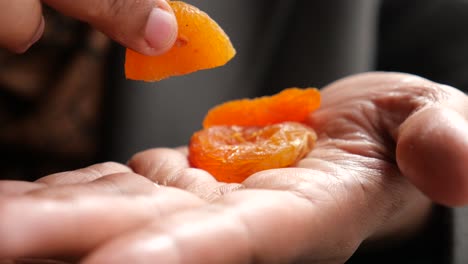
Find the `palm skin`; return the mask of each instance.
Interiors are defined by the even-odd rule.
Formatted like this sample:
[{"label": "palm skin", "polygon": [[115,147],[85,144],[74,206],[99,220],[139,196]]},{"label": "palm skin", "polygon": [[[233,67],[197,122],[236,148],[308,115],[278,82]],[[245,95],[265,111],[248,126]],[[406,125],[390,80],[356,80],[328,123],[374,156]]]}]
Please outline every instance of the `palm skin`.
[{"label": "palm skin", "polygon": [[[136,154],[128,163],[129,169],[122,166],[118,170],[100,171],[92,177],[85,173],[71,177],[66,173],[44,177],[41,186],[24,183],[3,183],[4,187],[15,184],[17,192],[4,195],[0,210],[7,217],[0,220],[0,245],[9,240],[9,246],[0,246],[0,256],[13,258],[17,257],[68,255],[83,257],[84,263],[182,263],[344,263],[365,240],[370,243],[376,240],[401,239],[412,235],[422,227],[430,214],[431,200],[448,205],[465,204],[468,200],[468,183],[465,175],[468,157],[468,140],[464,135],[468,128],[468,102],[465,95],[452,88],[434,83],[414,76],[390,73],[368,73],[347,78],[331,84],[322,90],[323,103],[320,109],[312,114],[308,122],[317,132],[318,138],[315,148],[293,167],[258,172],[240,184],[219,183],[207,172],[189,167],[185,149],[153,149]],[[46,235],[55,242],[48,246],[40,243],[25,247],[11,237],[40,239],[40,235]],[[53,226],[44,219],[35,220],[35,214],[39,214],[64,218],[60,226]],[[20,204],[31,220],[14,222],[21,214],[12,209],[15,203]],[[88,234],[80,240],[72,240],[74,233],[69,231],[78,226]],[[77,223],[70,215],[97,220]],[[12,232],[7,230],[25,230],[30,232]],[[112,184],[95,184],[101,180]],[[156,214],[147,208],[157,208]],[[44,227],[38,232],[33,227]],[[94,206],[88,205],[91,198]]]}]

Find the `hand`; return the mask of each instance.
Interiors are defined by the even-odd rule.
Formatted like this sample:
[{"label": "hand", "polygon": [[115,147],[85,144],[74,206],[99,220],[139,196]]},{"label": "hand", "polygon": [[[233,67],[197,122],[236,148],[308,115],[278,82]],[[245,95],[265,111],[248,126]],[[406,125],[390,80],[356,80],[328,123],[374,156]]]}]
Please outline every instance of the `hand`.
[{"label": "hand", "polygon": [[[452,205],[467,203],[466,181],[463,177],[467,143],[462,133],[467,127],[466,117],[467,97],[453,88],[439,85],[410,75],[376,73],[356,76],[336,82],[323,90],[323,106],[310,118],[310,124],[316,128],[319,138],[316,148],[294,168],[276,169],[257,173],[241,184],[226,184],[217,182],[207,173],[201,170],[190,168],[183,150],[159,149],[146,151],[136,155],[129,163],[134,172],[144,175],[156,183],[185,189],[197,195],[168,187],[157,187],[150,181],[121,167],[117,170],[81,171],[50,176],[40,181],[50,186],[43,189],[41,183],[4,182],[10,191],[16,184],[16,194],[10,192],[0,199],[0,257],[63,256],[84,256],[84,263],[136,263],[156,260],[161,263],[281,263],[299,260],[312,260],[318,263],[343,263],[363,241],[410,236],[422,226],[430,213],[431,202],[406,180],[411,180],[433,199]],[[431,164],[431,174],[426,173],[428,169],[413,159],[421,159]],[[156,216],[149,208],[158,207]],[[458,192],[452,189],[454,183],[458,183]],[[429,182],[420,185],[423,178]]]},{"label": "hand", "polygon": [[172,47],[177,35],[177,23],[172,10],[166,0],[143,0],[139,1],[117,0],[109,1],[89,0],[73,1],[51,0],[24,0],[20,1],[0,1],[0,47],[4,47],[18,53],[24,52],[42,36],[45,23],[42,13],[42,1],[64,14],[89,23],[123,45],[148,55],[154,55],[162,53]]},{"label": "hand", "polygon": [[20,263],[53,263],[38,258],[53,258],[57,257],[62,260],[73,261],[92,251],[111,238],[139,227],[182,209],[202,205],[204,201],[192,194],[174,188],[158,186],[149,180],[132,172],[127,166],[115,163],[102,163],[78,170],[54,174],[44,177],[35,182],[9,181],[0,181],[0,264],[5,259],[14,259],[21,258]]},{"label": "hand", "polygon": [[[468,181],[466,177],[468,153],[468,140],[465,135],[468,128],[468,101],[466,95],[452,88],[410,75],[383,73],[370,73],[344,79],[330,85],[322,91],[323,105],[310,119],[310,125],[317,129],[319,138],[315,149],[294,168],[277,169],[256,173],[241,184],[225,184],[217,182],[206,172],[189,167],[184,151],[161,149],[145,151],[135,156],[129,163],[132,169],[159,184],[186,189],[211,203],[207,205],[181,211],[109,241],[89,255],[84,263],[98,263],[108,260],[117,263],[137,262],[149,259],[169,263],[292,263],[296,260],[309,260],[313,263],[342,263],[352,255],[361,243],[387,239],[403,239],[421,230],[429,216],[432,203],[427,197],[447,205],[459,205],[468,203]],[[427,196],[423,195],[414,185],[420,188]]]}]

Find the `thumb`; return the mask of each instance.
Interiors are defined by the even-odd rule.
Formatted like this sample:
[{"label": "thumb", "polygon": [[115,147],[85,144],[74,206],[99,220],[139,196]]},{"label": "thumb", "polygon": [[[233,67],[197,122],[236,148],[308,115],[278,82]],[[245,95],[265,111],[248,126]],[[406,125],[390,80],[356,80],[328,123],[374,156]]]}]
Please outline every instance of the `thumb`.
[{"label": "thumb", "polygon": [[435,202],[450,206],[468,205],[468,99],[466,95],[450,87],[439,85],[434,98],[428,100],[429,102],[407,118],[400,126],[397,141],[397,162],[404,175],[408,177],[411,182]]},{"label": "thumb", "polygon": [[177,36],[177,22],[170,6],[166,0],[142,0],[138,1],[118,0],[106,1],[86,0],[74,1],[52,0],[44,0],[44,2],[62,13],[89,23],[123,45],[134,50],[147,55],[156,55],[164,52],[171,48],[175,41]]},{"label": "thumb", "polygon": [[24,52],[42,36],[45,24],[43,19],[41,2],[38,0],[25,0],[21,1],[0,1],[0,47],[3,47],[15,52],[20,53]]}]

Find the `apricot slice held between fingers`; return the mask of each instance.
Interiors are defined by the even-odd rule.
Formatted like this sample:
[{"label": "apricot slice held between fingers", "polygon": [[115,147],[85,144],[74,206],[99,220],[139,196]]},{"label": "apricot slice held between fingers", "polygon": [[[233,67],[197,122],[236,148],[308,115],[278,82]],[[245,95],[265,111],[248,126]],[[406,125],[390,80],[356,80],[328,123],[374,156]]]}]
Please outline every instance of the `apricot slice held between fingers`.
[{"label": "apricot slice held between fingers", "polygon": [[258,171],[274,168],[280,168],[290,166],[303,157],[312,149],[316,139],[316,134],[312,129],[300,123],[292,122],[284,122],[264,127],[254,126],[213,126],[197,132],[192,136],[189,147],[189,160],[192,166],[204,169],[213,175],[218,181],[229,182],[241,182],[249,176]]},{"label": "apricot slice held between fingers", "polygon": [[234,57],[236,52],[229,38],[220,26],[204,12],[189,4],[179,1],[168,1],[174,11],[178,24],[178,36],[175,45],[167,52],[158,56],[145,56],[130,49],[126,49],[125,74],[128,79],[150,81],[156,81],[173,76],[183,75],[200,70],[218,67],[224,65]]}]

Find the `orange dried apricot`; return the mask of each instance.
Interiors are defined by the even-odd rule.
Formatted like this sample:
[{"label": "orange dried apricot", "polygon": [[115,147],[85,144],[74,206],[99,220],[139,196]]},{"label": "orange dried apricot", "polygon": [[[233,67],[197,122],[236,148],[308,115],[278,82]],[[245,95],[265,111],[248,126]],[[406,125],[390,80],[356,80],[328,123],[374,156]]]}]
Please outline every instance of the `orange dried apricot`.
[{"label": "orange dried apricot", "polygon": [[183,75],[200,70],[214,68],[224,65],[234,57],[236,52],[228,36],[219,25],[204,12],[193,6],[184,2],[178,1],[168,1],[174,11],[178,24],[178,36],[174,46],[167,52],[158,56],[145,56],[130,49],[126,49],[125,74],[128,79],[150,81],[156,81],[173,76]]},{"label": "orange dried apricot", "polygon": [[216,125],[262,126],[273,124],[286,121],[304,122],[310,113],[319,107],[320,103],[320,94],[318,90],[314,88],[300,89],[302,88],[288,88],[272,96],[268,96],[252,99],[243,99],[230,101],[212,108],[207,114],[203,122],[203,127],[208,127]]},{"label": "orange dried apricot", "polygon": [[217,180],[225,182],[241,182],[249,176],[256,172],[267,169],[287,167],[292,165],[302,158],[312,149],[317,137],[313,129],[302,123],[310,113],[320,106],[320,92],[314,88],[303,89],[295,88],[289,88],[275,95],[251,99],[234,100],[215,107],[208,112],[203,123],[204,128],[194,133],[189,141],[189,160],[192,166],[203,169],[211,173]]},{"label": "orange dried apricot", "polygon": [[263,170],[274,168],[280,168],[290,166],[302,158],[312,149],[316,139],[316,134],[312,129],[300,123],[294,122],[284,122],[263,127],[257,126],[213,126],[209,128],[198,131],[192,137],[189,146],[189,160],[192,166],[206,170],[214,176],[218,181],[229,182],[241,182],[254,173]]}]

